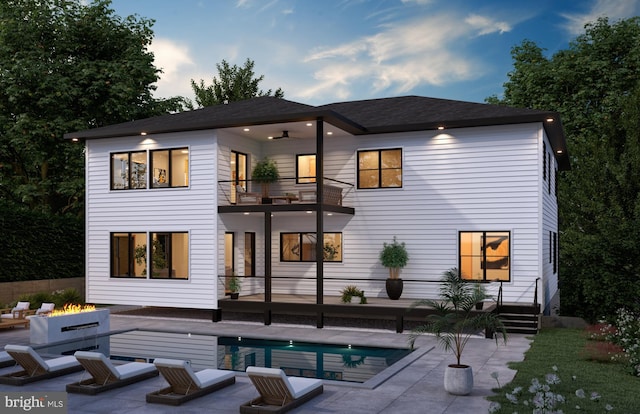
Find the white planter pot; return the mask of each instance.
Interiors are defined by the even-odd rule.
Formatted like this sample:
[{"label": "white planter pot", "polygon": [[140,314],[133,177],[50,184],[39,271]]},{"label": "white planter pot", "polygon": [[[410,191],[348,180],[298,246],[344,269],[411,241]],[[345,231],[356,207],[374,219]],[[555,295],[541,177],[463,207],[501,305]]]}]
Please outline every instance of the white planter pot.
[{"label": "white planter pot", "polygon": [[444,386],[445,390],[451,394],[456,395],[468,395],[473,390],[473,372],[470,366],[463,365],[459,366],[455,365],[450,365],[445,369]]}]

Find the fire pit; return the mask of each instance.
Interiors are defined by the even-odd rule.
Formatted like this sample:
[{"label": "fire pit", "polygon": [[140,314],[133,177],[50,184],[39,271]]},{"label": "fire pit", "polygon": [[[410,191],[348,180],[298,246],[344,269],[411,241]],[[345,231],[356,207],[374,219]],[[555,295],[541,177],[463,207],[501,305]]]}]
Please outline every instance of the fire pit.
[{"label": "fire pit", "polygon": [[90,335],[94,335],[109,332],[109,309],[97,309],[92,305],[71,305],[67,304],[62,310],[55,310],[48,315],[31,317],[30,320],[30,342],[33,344],[45,344],[74,339],[84,338]]}]

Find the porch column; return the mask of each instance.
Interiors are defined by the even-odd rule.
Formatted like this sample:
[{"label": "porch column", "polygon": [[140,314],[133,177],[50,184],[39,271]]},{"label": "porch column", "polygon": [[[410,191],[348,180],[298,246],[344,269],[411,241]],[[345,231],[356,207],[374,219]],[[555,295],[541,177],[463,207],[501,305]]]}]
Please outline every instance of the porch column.
[{"label": "porch column", "polygon": [[[264,213],[265,217],[264,224],[264,230],[265,234],[264,239],[265,263],[265,275],[264,298],[265,303],[272,303],[272,245],[271,241],[272,233],[272,219],[270,210]],[[272,312],[270,307],[265,307],[264,314],[264,325],[271,325]]]},{"label": "porch column", "polygon": [[[323,304],[323,269],[324,236],[323,227],[323,205],[324,201],[323,188],[323,181],[324,177],[323,168],[323,120],[320,116],[316,121],[316,201],[316,231],[317,235],[316,246],[316,267],[317,271],[316,280],[316,303],[320,305]],[[324,312],[317,312],[317,328],[323,328],[324,322]]]}]

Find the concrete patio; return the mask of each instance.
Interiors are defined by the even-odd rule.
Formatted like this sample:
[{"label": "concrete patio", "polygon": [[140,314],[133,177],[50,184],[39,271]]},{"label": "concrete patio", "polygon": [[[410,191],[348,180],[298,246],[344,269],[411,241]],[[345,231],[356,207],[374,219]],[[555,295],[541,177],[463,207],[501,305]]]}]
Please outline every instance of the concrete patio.
[{"label": "concrete patio", "polygon": [[[325,381],[324,393],[291,413],[387,413],[474,414],[487,412],[489,403],[485,398],[497,384],[491,373],[498,372],[501,385],[510,382],[516,372],[506,367],[509,362],[522,360],[531,343],[525,335],[511,334],[506,345],[480,337],[470,339],[463,355],[463,362],[474,368],[474,390],[470,396],[451,396],[443,388],[444,368],[453,361],[453,356],[437,348],[434,337],[424,336],[416,341],[417,351],[403,361],[403,367],[392,367],[386,370],[382,383],[372,389],[360,384]],[[348,344],[368,346],[397,347],[407,345],[408,333],[401,334],[385,330],[331,327],[320,329],[313,327],[285,324],[264,325],[260,323],[231,321],[226,320],[216,323],[203,320],[135,316],[112,313],[111,318],[111,330],[121,330],[137,328],[225,336],[249,336],[270,339],[292,339],[297,341]],[[68,413],[106,414],[117,413],[201,413],[207,411],[222,413],[238,413],[241,404],[258,395],[245,374],[237,373],[236,384],[178,407],[174,407],[145,403],[145,395],[166,385],[162,377],[153,378],[125,387],[94,396],[68,394]],[[76,373],[19,387],[0,385],[0,393],[15,391],[64,391],[67,384],[78,380],[81,374]],[[29,344],[29,329],[15,328],[0,331],[0,346],[7,344]],[[13,371],[16,367],[0,368],[0,375]]]}]

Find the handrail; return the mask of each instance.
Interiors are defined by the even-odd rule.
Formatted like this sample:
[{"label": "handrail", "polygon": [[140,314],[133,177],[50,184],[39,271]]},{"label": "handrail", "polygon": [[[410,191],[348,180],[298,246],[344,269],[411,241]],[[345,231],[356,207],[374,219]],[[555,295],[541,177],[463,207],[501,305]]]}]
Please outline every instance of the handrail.
[{"label": "handrail", "polygon": [[503,281],[500,281],[500,286],[498,291],[497,306],[497,311],[499,312],[501,310],[503,298]]},{"label": "handrail", "polygon": [[538,304],[538,282],[540,279],[540,277],[537,277],[535,281],[534,300],[534,306],[537,310]]}]

